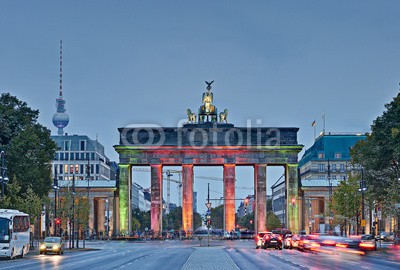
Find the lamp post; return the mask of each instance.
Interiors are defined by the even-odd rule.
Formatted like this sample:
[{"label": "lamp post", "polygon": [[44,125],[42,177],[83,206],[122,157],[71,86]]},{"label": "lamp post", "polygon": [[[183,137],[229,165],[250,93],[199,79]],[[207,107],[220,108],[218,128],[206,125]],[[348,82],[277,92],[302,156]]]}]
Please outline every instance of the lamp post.
[{"label": "lamp post", "polygon": [[54,219],[53,223],[54,227],[54,236],[57,236],[57,220],[58,222],[57,215],[57,190],[59,189],[58,182],[58,172],[57,167],[56,165],[55,170],[53,182],[54,196]]},{"label": "lamp post", "polygon": [[71,235],[72,241],[72,248],[74,248],[74,240],[75,234],[74,236],[75,230],[75,209],[74,211],[75,205],[75,193],[76,195],[75,186],[75,174],[73,175],[72,192],[72,231]]},{"label": "lamp post", "polygon": [[366,190],[367,192],[366,182],[365,184],[364,176],[363,167],[361,167],[361,175],[360,188],[357,190],[362,193],[361,194],[362,205],[361,216],[362,216],[361,223],[362,234],[365,234],[365,222],[366,224],[365,217],[365,209],[364,194]]},{"label": "lamp post", "polygon": [[0,180],[2,185],[1,196],[2,200],[4,197],[4,185],[8,183],[9,179],[7,176],[7,169],[5,165],[5,152],[3,151],[2,150],[0,154],[1,160],[1,165],[0,176]]},{"label": "lamp post", "polygon": [[87,232],[89,235],[90,238],[89,218],[90,219],[90,187],[90,164],[88,159],[88,162],[86,166],[87,184],[87,197],[89,210],[88,213],[87,228]]},{"label": "lamp post", "polygon": [[109,201],[108,196],[105,200],[106,204],[106,212],[107,210],[106,219],[106,237],[108,241],[109,239]]}]

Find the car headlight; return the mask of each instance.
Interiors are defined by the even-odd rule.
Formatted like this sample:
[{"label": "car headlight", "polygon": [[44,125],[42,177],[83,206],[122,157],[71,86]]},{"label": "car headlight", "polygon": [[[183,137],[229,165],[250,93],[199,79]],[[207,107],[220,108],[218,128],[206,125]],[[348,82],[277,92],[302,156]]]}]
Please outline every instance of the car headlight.
[{"label": "car headlight", "polygon": [[53,245],[52,250],[59,250],[60,246],[58,245]]},{"label": "car headlight", "polygon": [[40,247],[41,250],[47,249],[46,248],[45,244],[41,244]]}]

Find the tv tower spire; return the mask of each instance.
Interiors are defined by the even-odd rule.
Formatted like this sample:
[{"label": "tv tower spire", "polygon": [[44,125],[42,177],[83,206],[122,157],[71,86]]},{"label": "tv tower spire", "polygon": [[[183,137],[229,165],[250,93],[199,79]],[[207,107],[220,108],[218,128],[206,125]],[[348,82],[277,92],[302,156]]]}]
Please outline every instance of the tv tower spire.
[{"label": "tv tower spire", "polygon": [[63,99],[62,92],[62,40],[60,40],[60,77],[59,84],[60,82],[59,91],[59,96],[56,100],[56,105],[57,111],[53,116],[52,121],[54,126],[58,128],[58,135],[63,135],[64,133],[63,128],[67,126],[69,122],[69,118],[67,114],[64,112],[66,111],[65,106],[65,100]]}]

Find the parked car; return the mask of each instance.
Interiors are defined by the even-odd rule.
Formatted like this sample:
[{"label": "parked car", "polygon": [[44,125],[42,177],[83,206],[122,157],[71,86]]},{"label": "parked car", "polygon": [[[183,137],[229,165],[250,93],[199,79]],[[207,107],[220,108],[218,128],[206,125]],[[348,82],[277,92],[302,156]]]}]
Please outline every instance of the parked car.
[{"label": "parked car", "polygon": [[262,242],[263,246],[261,246],[265,249],[269,248],[273,248],[282,250],[283,246],[282,245],[282,237],[278,234],[264,234]]},{"label": "parked car", "polygon": [[372,234],[366,234],[361,236],[360,248],[363,250],[372,250],[376,251],[377,247],[376,242],[376,240]]},{"label": "parked car", "polygon": [[39,252],[40,254],[55,253],[60,255],[64,253],[65,246],[62,238],[60,237],[46,237],[40,246],[40,250]]},{"label": "parked car", "polygon": [[293,247],[292,241],[293,235],[291,234],[286,234],[285,238],[284,236],[283,244],[283,248],[290,249],[294,248]]},{"label": "parked car", "polygon": [[256,249],[260,248],[261,246],[262,248],[262,243],[264,235],[267,234],[272,234],[272,232],[264,231],[262,231],[258,233],[255,238],[256,245]]}]

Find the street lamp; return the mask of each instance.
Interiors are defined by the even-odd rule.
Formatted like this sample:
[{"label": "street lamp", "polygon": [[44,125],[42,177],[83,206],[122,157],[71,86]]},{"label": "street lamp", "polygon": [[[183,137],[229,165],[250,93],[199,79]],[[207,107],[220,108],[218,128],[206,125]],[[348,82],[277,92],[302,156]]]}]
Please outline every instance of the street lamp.
[{"label": "street lamp", "polygon": [[106,219],[106,236],[108,241],[109,239],[109,201],[108,196],[105,200],[106,204],[106,212],[107,210]]},{"label": "street lamp", "polygon": [[5,152],[3,151],[2,150],[0,154],[1,160],[1,164],[0,177],[0,181],[2,185],[1,196],[2,200],[4,196],[4,185],[8,183],[9,179],[7,176],[7,169],[5,165]]},{"label": "street lamp", "polygon": [[59,189],[58,182],[58,175],[57,166],[55,166],[55,170],[53,182],[54,196],[54,224],[53,222],[54,228],[54,236],[57,236],[57,220],[58,222],[57,215],[57,190]]},{"label": "street lamp", "polygon": [[361,219],[362,234],[365,234],[365,210],[364,193],[367,191],[366,182],[364,179],[364,176],[363,167],[361,167],[361,176],[360,187],[358,190],[360,193],[361,191],[362,205],[362,221]]}]

